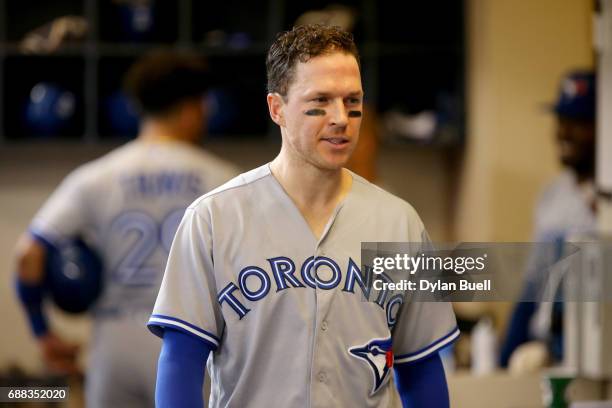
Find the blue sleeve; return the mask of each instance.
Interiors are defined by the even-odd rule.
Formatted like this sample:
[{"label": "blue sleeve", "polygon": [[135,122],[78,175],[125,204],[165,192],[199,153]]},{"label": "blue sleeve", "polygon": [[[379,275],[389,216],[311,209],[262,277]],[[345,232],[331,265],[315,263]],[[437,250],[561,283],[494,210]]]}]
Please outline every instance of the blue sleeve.
[{"label": "blue sleeve", "polygon": [[394,365],[396,385],[404,408],[419,408],[423,407],[432,408],[448,408],[450,405],[447,384],[443,365],[439,354],[436,353],[430,357],[414,363],[407,363]]},{"label": "blue sleeve", "polygon": [[533,302],[518,302],[515,306],[506,334],[505,339],[501,348],[500,357],[500,365],[503,367],[507,367],[512,353],[521,345],[529,341],[530,340],[529,331],[529,324],[536,309],[536,304]]},{"label": "blue sleeve", "polygon": [[[29,322],[31,330],[36,337],[40,337],[44,335],[49,331],[49,327],[47,315],[44,310],[43,305],[47,290],[44,277],[40,282],[32,283],[27,283],[21,280],[19,273],[15,273],[15,288],[17,296],[20,300]],[[48,260],[50,251],[57,251],[56,247],[39,235],[31,232],[31,237],[43,247]],[[42,268],[46,269],[46,265]]]},{"label": "blue sleeve", "polygon": [[156,407],[204,407],[203,394],[203,389],[206,361],[211,350],[208,344],[194,336],[172,329],[165,329],[162,347],[159,359],[156,388]]},{"label": "blue sleeve", "polygon": [[46,334],[49,329],[46,315],[43,308],[43,301],[45,293],[44,285],[40,284],[29,284],[25,283],[16,276],[15,285],[16,291],[30,324],[31,329],[36,337],[40,337]]}]

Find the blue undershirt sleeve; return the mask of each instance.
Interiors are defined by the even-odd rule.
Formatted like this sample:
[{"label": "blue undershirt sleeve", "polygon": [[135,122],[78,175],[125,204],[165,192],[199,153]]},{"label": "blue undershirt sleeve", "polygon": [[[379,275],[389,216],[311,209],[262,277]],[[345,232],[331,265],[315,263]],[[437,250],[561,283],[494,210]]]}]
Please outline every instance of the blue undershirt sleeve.
[{"label": "blue undershirt sleeve", "polygon": [[203,394],[203,388],[206,365],[206,361],[211,350],[210,345],[195,336],[179,331],[171,329],[164,329],[163,342],[158,364],[158,368],[156,388],[156,407],[204,407]]},{"label": "blue undershirt sleeve", "polygon": [[396,385],[404,408],[449,408],[450,404],[447,384],[443,365],[439,353],[432,354],[432,356],[420,361],[413,363],[398,364],[394,366]]},{"label": "blue undershirt sleeve", "polygon": [[535,313],[536,309],[536,304],[533,302],[518,302],[514,308],[502,347],[500,353],[500,365],[503,367],[508,367],[511,355],[519,346],[531,340],[529,333],[529,326],[531,319]]},{"label": "blue undershirt sleeve", "polygon": [[43,308],[44,292],[45,290],[43,284],[26,284],[17,277],[15,281],[15,286],[18,297],[20,300],[29,322],[32,331],[37,338],[47,334],[49,328],[46,315]]}]

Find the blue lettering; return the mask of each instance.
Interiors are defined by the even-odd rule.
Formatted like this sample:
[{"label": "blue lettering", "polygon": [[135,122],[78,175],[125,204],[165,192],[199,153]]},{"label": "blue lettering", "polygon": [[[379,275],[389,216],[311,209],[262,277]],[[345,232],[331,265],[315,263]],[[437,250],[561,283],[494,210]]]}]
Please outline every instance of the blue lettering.
[{"label": "blue lettering", "polygon": [[151,174],[140,174],[128,176],[124,176],[119,180],[126,192],[132,195],[147,197],[153,197],[163,195],[171,195],[182,194],[190,197],[194,197],[202,193],[201,181],[198,175],[194,173],[184,172],[160,172]]},{"label": "blue lettering", "polygon": [[[329,290],[335,288],[339,283],[341,279],[341,272],[337,263],[331,259],[326,257],[309,257],[303,265],[301,272],[303,278],[306,283],[313,288],[317,287],[322,289]],[[332,272],[332,277],[326,281],[319,279],[318,270],[320,266],[328,266]],[[313,268],[314,270],[314,274],[317,278],[313,278]]]},{"label": "blue lettering", "polygon": [[[277,288],[277,292],[290,288],[300,288],[307,287],[329,290],[336,288],[342,279],[342,271],[338,265],[333,259],[326,257],[310,257],[305,260],[300,270],[303,283],[295,276],[296,264],[288,257],[280,256],[267,259],[270,265]],[[228,284],[218,295],[219,304],[227,303],[238,315],[241,320],[250,310],[232,293],[237,290],[248,300],[253,302],[260,300],[269,294],[271,283],[270,275],[262,268],[255,266],[247,266],[238,273],[238,286],[233,283]],[[363,273],[352,258],[349,258],[346,273],[346,280],[342,291],[354,294],[356,283],[367,302],[372,294],[372,285],[373,273],[372,268],[365,266]],[[379,290],[374,302],[385,311],[388,326],[393,327],[396,323],[400,307],[404,302],[404,294],[395,294],[388,300],[390,293],[389,289]],[[376,277],[388,283],[392,282],[391,278],[383,273]],[[324,275],[327,279],[321,280],[321,267],[327,268],[329,273]],[[250,283],[254,280],[258,283]]]},{"label": "blue lettering", "polygon": [[314,278],[312,276],[312,265],[314,261],[314,257],[309,257],[303,264],[301,270],[301,275],[305,283],[312,288],[316,288],[316,282]]},{"label": "blue lettering", "polygon": [[365,298],[365,300],[369,300],[372,284],[371,286],[372,270],[370,266],[366,266],[364,272],[365,276],[363,276],[359,268],[353,260],[349,257],[349,262],[347,270],[347,274],[345,284],[343,291],[347,292],[354,293],[354,288],[356,281],[359,286]]},{"label": "blue lettering", "polygon": [[187,182],[187,190],[195,195],[201,195],[204,190],[202,188],[202,184],[200,179],[197,175],[193,174],[189,174]]},{"label": "blue lettering", "polygon": [[[377,304],[382,308],[384,309],[384,304],[388,295],[389,290],[388,289],[385,289],[381,290],[375,302]],[[379,275],[378,275],[380,279],[388,283],[392,283],[393,282],[389,277],[389,276],[384,273],[383,273]]]},{"label": "blue lettering", "polygon": [[[402,294],[396,294],[390,299],[386,306],[386,314],[388,326],[391,328],[396,324],[397,319],[397,315],[400,307],[404,302],[404,298]],[[394,311],[394,306],[396,307]]]},{"label": "blue lettering", "polygon": [[[266,296],[269,291],[270,287],[270,279],[266,272],[259,268],[254,266],[250,266],[242,270],[239,275],[239,283],[240,289],[243,294],[248,300],[252,301],[256,301]],[[258,278],[260,282],[259,289],[253,291],[248,288],[247,283],[247,279],[252,276]]]},{"label": "blue lettering", "polygon": [[272,269],[274,278],[276,282],[277,288],[277,292],[288,288],[287,281],[294,287],[306,287],[294,276],[295,270],[295,265],[293,261],[289,258],[285,257],[277,257],[268,259]]},{"label": "blue lettering", "polygon": [[225,301],[238,315],[241,320],[250,310],[243,305],[236,297],[231,294],[239,288],[233,283],[229,283],[219,294],[218,297],[219,304],[222,305]]}]

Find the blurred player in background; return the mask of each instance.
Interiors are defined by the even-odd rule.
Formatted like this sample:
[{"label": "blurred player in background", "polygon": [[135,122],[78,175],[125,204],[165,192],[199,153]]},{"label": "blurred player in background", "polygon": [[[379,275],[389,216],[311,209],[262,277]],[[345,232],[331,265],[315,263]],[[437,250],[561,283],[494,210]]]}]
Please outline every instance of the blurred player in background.
[{"label": "blurred player in background", "polygon": [[[557,118],[557,129],[556,136],[561,164],[565,167],[564,171],[544,189],[536,206],[534,219],[535,225],[533,241],[538,242],[554,243],[560,251],[568,237],[574,234],[594,231],[596,226],[594,174],[595,162],[595,93],[596,85],[594,73],[589,71],[574,71],[562,80],[559,99],[554,108]],[[551,303],[518,302],[515,307],[501,353],[501,365],[527,369],[529,365],[536,368],[546,363],[549,359],[561,360],[563,354],[562,345],[562,314],[561,303],[556,303],[551,307]],[[560,257],[560,253],[555,254],[545,253],[550,251],[539,251],[534,256],[527,270],[525,289],[525,298],[533,299],[540,288],[538,283],[542,277],[543,265],[551,265]],[[549,259],[550,255],[557,259]]]},{"label": "blurred player in background", "polygon": [[26,311],[46,363],[53,370],[64,373],[76,372],[77,346],[61,339],[47,322],[44,310],[45,287],[48,255],[72,239],[81,238],[100,256],[103,266],[103,292],[92,308],[94,327],[86,383],[87,407],[153,407],[156,366],[155,356],[159,353],[160,343],[147,332],[145,324],[154,304],[173,237],[184,210],[195,199],[239,173],[232,165],[205,152],[196,146],[204,133],[207,121],[207,108],[203,97],[209,84],[204,62],[194,56],[164,51],[149,55],[135,64],[126,75],[125,85],[128,92],[139,106],[142,118],[138,138],[100,158],[78,168],[65,179],[36,215],[17,246],[17,291]]}]

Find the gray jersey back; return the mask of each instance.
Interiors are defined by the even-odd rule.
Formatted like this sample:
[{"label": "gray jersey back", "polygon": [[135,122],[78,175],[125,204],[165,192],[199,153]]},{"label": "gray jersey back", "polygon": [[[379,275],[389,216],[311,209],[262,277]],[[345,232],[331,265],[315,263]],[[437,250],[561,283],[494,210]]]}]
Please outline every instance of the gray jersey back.
[{"label": "gray jersey back", "polygon": [[197,336],[214,348],[209,366],[212,379],[210,407],[240,406],[259,407],[277,406],[292,407],[347,406],[376,407],[401,406],[392,378],[393,370],[388,358],[392,347],[396,361],[406,363],[424,358],[455,339],[458,333],[451,305],[444,303],[402,303],[388,298],[384,302],[364,301],[364,279],[360,253],[362,241],[420,241],[425,229],[410,205],[353,174],[352,189],[329,222],[321,239],[317,240],[295,205],[265,165],[242,175],[198,200],[187,210],[175,237],[161,288],[149,326],[158,336],[168,326]]},{"label": "gray jersey back", "polygon": [[157,294],[173,236],[186,208],[194,199],[239,174],[233,166],[195,147],[176,141],[148,142],[137,140],[125,145],[96,160],[79,167],[67,177],[35,216],[30,228],[34,234],[55,244],[76,236],[84,236],[102,257],[105,269],[104,292],[95,309],[96,316],[111,315],[133,308],[151,308]]}]

